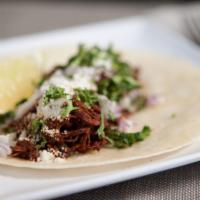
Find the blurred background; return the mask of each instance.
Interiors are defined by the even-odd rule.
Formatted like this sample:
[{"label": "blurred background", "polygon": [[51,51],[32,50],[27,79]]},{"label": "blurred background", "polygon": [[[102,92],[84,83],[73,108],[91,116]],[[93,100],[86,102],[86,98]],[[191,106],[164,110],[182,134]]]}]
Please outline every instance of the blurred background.
[{"label": "blurred background", "polygon": [[175,29],[180,30],[180,18],[193,9],[196,9],[192,13],[198,12],[196,7],[200,8],[200,1],[182,0],[158,0],[150,1],[146,0],[134,1],[123,0],[119,1],[113,0],[95,0],[91,1],[87,0],[83,1],[79,0],[59,0],[55,1],[51,0],[35,1],[28,0],[24,1],[16,0],[0,0],[0,39],[3,39],[16,36],[51,30],[58,29],[101,21],[126,17],[133,16],[148,16],[167,24],[168,24]]}]

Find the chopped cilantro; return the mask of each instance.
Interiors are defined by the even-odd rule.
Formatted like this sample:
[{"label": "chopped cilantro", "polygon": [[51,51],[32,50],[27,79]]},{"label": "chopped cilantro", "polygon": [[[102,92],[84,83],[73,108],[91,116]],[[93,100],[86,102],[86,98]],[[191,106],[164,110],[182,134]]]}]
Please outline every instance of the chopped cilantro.
[{"label": "chopped cilantro", "polygon": [[31,134],[35,141],[36,148],[39,149],[43,149],[47,143],[47,141],[43,135],[41,129],[42,131],[43,126],[45,125],[44,120],[40,119],[33,119],[31,123],[31,128],[29,130],[30,132],[29,133]]},{"label": "chopped cilantro", "polygon": [[26,102],[27,100],[27,98],[23,98],[23,99],[16,103],[16,107],[17,107]]},{"label": "chopped cilantro", "polygon": [[63,88],[54,86],[51,86],[46,92],[44,98],[44,105],[47,105],[50,101],[52,99],[58,99],[66,96],[66,94]]},{"label": "chopped cilantro", "polygon": [[117,130],[108,130],[108,134],[107,137],[112,141],[111,144],[112,145],[118,148],[124,148],[130,146],[136,142],[144,140],[149,135],[151,131],[150,127],[146,126],[144,126],[142,130],[139,132],[133,133],[129,133],[121,132]]},{"label": "chopped cilantro", "polygon": [[90,108],[91,106],[97,102],[98,102],[98,97],[94,91],[86,89],[75,89],[75,92],[77,96],[78,100],[82,101],[84,102],[86,106]]},{"label": "chopped cilantro", "polygon": [[[6,120],[10,119],[8,118],[13,118],[15,116],[15,112],[12,110],[9,111],[3,114],[0,114],[0,124],[2,124],[6,122]],[[25,98],[21,100],[17,103],[16,104],[16,108],[23,103],[27,101],[27,99]]]},{"label": "chopped cilantro", "polygon": [[115,115],[110,111],[108,113],[108,119],[112,121],[115,121],[116,119]]},{"label": "chopped cilantro", "polygon": [[121,73],[124,75],[129,75],[133,72],[132,71],[127,63],[122,61],[122,60],[119,53],[115,51],[111,45],[107,48],[104,49],[96,46],[93,46],[89,48],[82,44],[80,44],[77,53],[70,58],[67,64],[67,66],[75,65],[80,66],[95,66],[97,61],[99,60],[110,61],[113,68],[113,69],[117,71],[121,74]]},{"label": "chopped cilantro", "polygon": [[41,137],[40,141],[36,144],[36,148],[40,150],[40,149],[44,149],[47,143],[47,140],[43,137]]},{"label": "chopped cilantro", "polygon": [[140,84],[133,78],[134,76],[134,70],[132,69],[131,68],[129,64],[123,61],[119,53],[114,50],[111,45],[105,49],[95,46],[88,48],[84,45],[80,45],[78,50],[76,54],[70,58],[67,64],[67,66],[75,65],[80,66],[96,66],[99,60],[108,61],[110,62],[113,69],[114,76],[111,78],[106,78],[101,80],[97,84],[98,89],[98,93],[101,94],[105,95],[110,99],[115,101],[119,101],[119,100],[123,95],[124,94],[134,89],[140,88]]},{"label": "chopped cilantro", "polygon": [[111,100],[115,101],[119,101],[120,99],[123,95],[124,94],[134,89],[136,89],[140,87],[140,84],[135,80],[132,77],[128,76],[127,76],[116,75],[111,78],[107,79],[102,79],[98,84],[98,93],[106,96]]},{"label": "chopped cilantro", "polygon": [[133,72],[128,63],[124,62],[121,57],[119,53],[115,51],[111,45],[108,48],[104,49],[96,46],[90,47],[92,48],[87,48],[85,45],[81,44],[78,49],[77,53],[68,60],[67,66],[73,65],[82,66],[94,66],[96,65],[96,61],[101,60],[109,60],[113,68],[117,73],[122,75],[126,75],[130,76]]},{"label": "chopped cilantro", "polygon": [[98,129],[97,128],[97,132],[99,139],[103,139],[105,136],[104,128],[105,130],[104,121],[104,115],[102,111],[101,113],[101,123]]},{"label": "chopped cilantro", "polygon": [[78,109],[78,108],[73,106],[72,100],[67,100],[67,105],[62,108],[60,113],[61,117],[64,117],[62,118],[67,117],[68,117],[70,113],[74,110]]},{"label": "chopped cilantro", "polygon": [[73,65],[82,66],[94,66],[94,61],[97,59],[101,52],[100,48],[99,48],[95,46],[91,48],[87,48],[82,44],[80,45],[79,46],[78,51],[75,55],[70,58],[67,64],[67,66]]},{"label": "chopped cilantro", "polygon": [[13,118],[15,116],[15,112],[13,111],[9,111],[3,114],[0,114],[0,124],[2,124],[6,122],[6,120],[10,119],[8,118]]},{"label": "chopped cilantro", "polygon": [[128,133],[122,132],[116,129],[106,129],[104,123],[104,115],[105,114],[101,113],[101,123],[98,129],[97,128],[97,132],[99,139],[105,139],[113,146],[119,148],[124,148],[130,146],[136,142],[144,140],[149,135],[151,131],[150,127],[146,126],[144,126],[142,130],[140,132],[132,133]]},{"label": "chopped cilantro", "polygon": [[16,128],[15,127],[11,127],[7,126],[1,130],[6,134],[7,134],[11,133],[16,132]]},{"label": "chopped cilantro", "polygon": [[150,135],[151,129],[149,126],[144,126],[142,130],[139,132],[135,133],[136,142],[137,141],[143,141],[146,137]]},{"label": "chopped cilantro", "polygon": [[31,126],[31,130],[30,131],[32,135],[38,135],[36,134],[40,133],[41,130],[44,125],[44,121],[41,119],[34,119],[32,122]]},{"label": "chopped cilantro", "polygon": [[38,82],[37,86],[40,87],[42,86],[45,81],[45,78],[43,78]]}]

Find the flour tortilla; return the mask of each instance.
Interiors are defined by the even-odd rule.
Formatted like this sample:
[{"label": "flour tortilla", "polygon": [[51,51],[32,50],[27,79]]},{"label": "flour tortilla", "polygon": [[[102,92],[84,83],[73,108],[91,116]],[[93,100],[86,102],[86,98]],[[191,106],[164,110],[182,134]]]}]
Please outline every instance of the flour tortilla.
[{"label": "flour tortilla", "polygon": [[[131,63],[140,67],[141,69],[141,77],[146,89],[146,92],[150,95],[156,95],[158,99],[158,104],[150,107],[132,116],[132,120],[136,123],[134,131],[140,130],[144,125],[149,125],[152,129],[151,135],[144,141],[134,144],[132,147],[124,149],[107,148],[81,155],[75,155],[59,162],[33,162],[12,158],[0,158],[0,164],[3,164],[18,167],[23,167],[43,169],[53,169],[87,167],[104,165],[130,161],[147,158],[164,154],[180,149],[192,143],[196,138],[200,136],[200,93],[199,89],[200,81],[200,70],[188,63],[172,58],[152,54],[133,52],[125,52],[123,56]],[[71,53],[68,48],[59,48],[46,51],[47,50],[42,51],[46,61],[46,66],[53,66],[56,64],[61,64],[66,62],[66,54],[70,55]]]}]

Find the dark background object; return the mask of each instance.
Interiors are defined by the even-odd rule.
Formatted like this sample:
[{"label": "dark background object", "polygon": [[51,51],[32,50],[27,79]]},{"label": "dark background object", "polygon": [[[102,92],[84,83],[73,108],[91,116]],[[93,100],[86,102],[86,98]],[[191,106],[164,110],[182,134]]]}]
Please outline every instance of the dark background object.
[{"label": "dark background object", "polygon": [[51,30],[57,29],[84,24],[101,21],[124,17],[143,14],[146,11],[154,8],[158,5],[154,3],[147,3],[122,2],[116,1],[118,2],[85,1],[45,1],[6,1],[2,0],[4,1],[0,1],[0,38],[6,38],[20,35],[29,34]]},{"label": "dark background object", "polygon": [[[166,3],[173,2],[191,2],[200,1],[198,0],[150,0],[152,1],[146,0],[56,0],[56,2],[114,2],[112,3],[119,2],[130,2],[134,3],[132,2],[138,3],[143,2],[150,3],[155,2],[159,3],[166,2]],[[38,1],[39,2],[55,2],[55,0],[9,0],[9,2],[28,2],[28,1],[31,2],[31,1],[34,2]],[[7,0],[0,0],[0,2],[8,2]]]},{"label": "dark background object", "polygon": [[74,0],[56,0],[58,1],[50,0],[8,0],[0,0],[0,39],[29,34],[63,28],[84,24],[101,21],[131,16],[139,15],[143,15],[161,7],[167,6],[178,7],[187,4],[191,4],[192,1],[170,0],[158,0],[150,1],[144,0],[140,1],[122,0]]},{"label": "dark background object", "polygon": [[101,188],[88,191],[60,198],[53,200],[199,200],[200,198],[200,180],[199,182],[200,176],[200,170],[199,163],[190,165],[186,166],[151,175],[133,180],[128,181]]}]

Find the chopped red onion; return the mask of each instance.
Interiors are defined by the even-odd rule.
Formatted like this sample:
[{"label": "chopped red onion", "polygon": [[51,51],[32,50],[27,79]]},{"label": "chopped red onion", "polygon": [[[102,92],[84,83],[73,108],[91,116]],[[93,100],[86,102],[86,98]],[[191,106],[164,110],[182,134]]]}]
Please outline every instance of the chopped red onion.
[{"label": "chopped red onion", "polygon": [[121,116],[122,107],[115,102],[110,100],[105,96],[101,95],[99,95],[99,97],[100,105],[104,114],[109,114],[110,111],[116,118],[117,118]]},{"label": "chopped red onion", "polygon": [[140,93],[138,92],[140,91],[134,90],[132,91],[127,94],[121,99],[119,103],[123,108],[128,109],[130,108],[128,107],[130,107],[132,103],[131,102],[138,97]]},{"label": "chopped red onion", "polygon": [[137,124],[130,119],[125,118],[121,118],[118,123],[118,126],[120,127],[118,127],[120,131],[127,132],[131,132],[134,128],[136,125]]},{"label": "chopped red onion", "polygon": [[158,104],[158,97],[156,95],[152,95],[150,96],[149,96],[147,101],[148,103],[148,105],[154,105]]},{"label": "chopped red onion", "polygon": [[0,157],[5,157],[11,153],[11,149],[8,143],[0,142]]},{"label": "chopped red onion", "polygon": [[0,157],[5,157],[11,153],[11,149],[10,147],[13,141],[16,136],[16,134],[14,133],[9,133],[11,134],[4,135],[0,135]]}]

